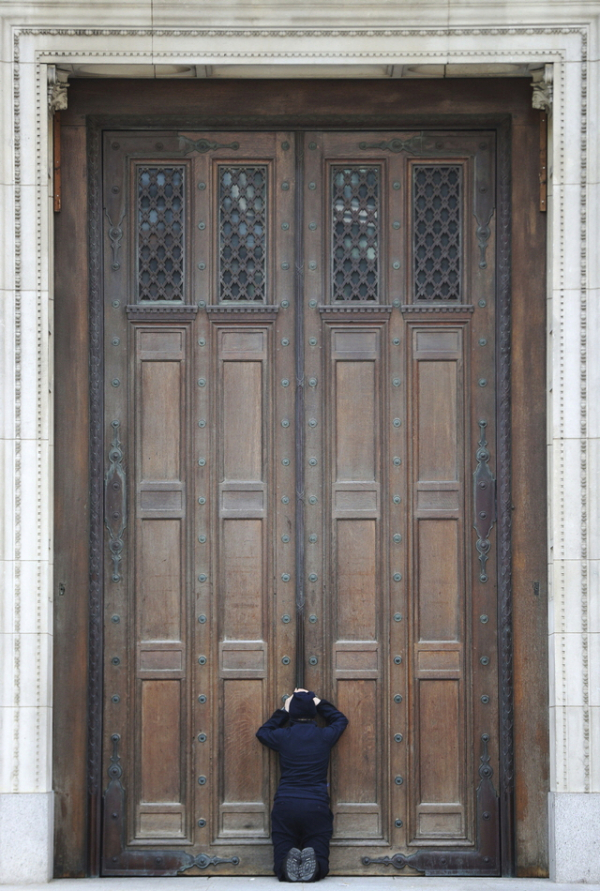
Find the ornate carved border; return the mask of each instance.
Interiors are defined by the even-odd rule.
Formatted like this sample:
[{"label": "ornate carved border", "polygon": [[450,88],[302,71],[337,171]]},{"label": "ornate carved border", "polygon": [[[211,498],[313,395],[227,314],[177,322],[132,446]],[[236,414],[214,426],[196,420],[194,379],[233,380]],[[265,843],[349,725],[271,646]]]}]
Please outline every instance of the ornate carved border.
[{"label": "ornate carved border", "polygon": [[505,121],[498,127],[497,182],[497,314],[496,318],[497,368],[497,415],[496,454],[497,506],[498,614],[498,622],[500,767],[499,795],[500,799],[501,849],[502,875],[513,876],[515,863],[514,836],[514,742],[512,608],[511,568],[512,564],[511,531],[512,502],[511,487],[511,158],[510,121]]},{"label": "ornate carved border", "polygon": [[[588,516],[588,506],[587,387],[587,201],[586,191],[587,181],[588,108],[587,55],[588,47],[587,34],[582,32],[581,111],[580,199],[580,291],[581,295],[580,316],[580,439],[581,491],[581,593],[582,643],[583,752],[584,786],[585,792],[590,792],[592,787],[590,734],[591,730],[589,644],[589,583],[588,544],[589,537]],[[563,663],[563,674],[567,670]]]},{"label": "ornate carved border", "polygon": [[88,692],[88,773],[87,778],[89,806],[88,834],[89,867],[90,875],[99,875],[100,852],[99,848],[101,809],[103,666],[103,630],[104,504],[104,401],[103,397],[104,357],[104,324],[102,270],[102,224],[101,129],[89,122],[87,132],[89,257],[90,414],[90,554]]},{"label": "ornate carved border", "polygon": [[[15,259],[14,264],[15,288],[14,303],[15,329],[14,354],[15,415],[14,489],[14,557],[15,561],[14,582],[14,630],[17,641],[21,632],[21,575],[22,487],[22,414],[21,394],[22,378],[22,248],[21,225],[21,134],[20,111],[21,98],[20,75],[20,49],[18,39],[15,34],[13,47],[14,57],[14,85],[13,89],[15,188],[14,197],[15,205],[14,238]],[[20,748],[21,658],[20,646],[15,646],[13,660],[14,690],[12,771],[10,779],[12,791],[17,792],[19,788]],[[41,355],[36,359],[41,362]]]},{"label": "ornate carved border", "polygon": [[[576,25],[570,26],[550,25],[543,27],[531,27],[521,24],[512,26],[425,28],[374,27],[367,29],[345,28],[282,28],[273,27],[255,28],[241,27],[219,28],[181,28],[177,29],[143,28],[84,28],[78,31],[72,28],[32,27],[22,27],[17,30],[20,35],[107,37],[117,36],[144,37],[214,38],[219,37],[231,38],[240,37],[256,41],[261,38],[296,39],[305,37],[310,38],[338,39],[359,37],[378,38],[418,37],[479,36],[559,35],[582,34],[586,27]],[[172,57],[182,54],[169,50],[125,51],[98,50],[95,54],[113,57],[120,55],[131,57],[141,55],[166,56]],[[242,54],[254,57],[261,55],[277,56],[282,52],[269,49],[262,53],[255,50]],[[356,53],[352,49],[328,53],[328,57],[355,57]],[[459,55],[494,55],[488,49],[465,52],[461,51]],[[69,50],[40,51],[49,56],[72,54]],[[535,52],[530,49],[511,51],[511,55],[531,55]],[[448,50],[435,51],[437,55],[448,56]],[[229,51],[228,57],[243,55],[238,52]],[[434,54],[423,51],[414,54],[426,56]],[[370,56],[374,54],[372,50],[365,50],[363,55]],[[322,58],[322,52],[314,52],[315,56]],[[86,50],[81,55],[89,56],[90,52]],[[302,53],[296,49],[295,54]]]}]

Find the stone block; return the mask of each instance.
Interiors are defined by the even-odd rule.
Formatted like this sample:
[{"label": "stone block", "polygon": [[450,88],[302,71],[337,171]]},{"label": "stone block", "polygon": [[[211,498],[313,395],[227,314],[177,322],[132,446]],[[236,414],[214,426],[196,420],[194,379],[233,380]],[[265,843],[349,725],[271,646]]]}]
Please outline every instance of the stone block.
[{"label": "stone block", "polygon": [[600,846],[598,842],[598,828],[600,824],[600,793],[582,793],[554,792],[549,794],[550,862],[550,877],[553,882],[576,883],[600,883]]},{"label": "stone block", "polygon": [[42,793],[16,794],[6,793],[0,795],[0,884],[16,883],[23,884],[37,882],[48,882],[52,875],[53,843],[53,792]]}]

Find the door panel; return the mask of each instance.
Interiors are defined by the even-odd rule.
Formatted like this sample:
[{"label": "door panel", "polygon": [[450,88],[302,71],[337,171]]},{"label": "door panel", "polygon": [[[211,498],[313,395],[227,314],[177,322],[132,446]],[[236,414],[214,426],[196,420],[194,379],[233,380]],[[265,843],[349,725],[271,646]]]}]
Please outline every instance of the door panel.
[{"label": "door panel", "polygon": [[[243,329],[238,326],[224,325],[215,331],[217,345],[216,390],[219,395],[214,428],[217,463],[217,493],[214,563],[219,574],[212,601],[218,625],[219,655],[213,642],[213,660],[218,660],[218,680],[208,681],[214,697],[222,698],[218,727],[218,739],[222,741],[217,798],[212,804],[217,822],[215,835],[219,839],[268,836],[268,765],[266,755],[256,743],[254,732],[261,722],[262,712],[274,692],[268,684],[271,636],[270,583],[273,560],[270,533],[272,478],[272,458],[270,444],[270,361],[272,357],[272,342],[268,326]],[[240,728],[242,736],[231,732],[232,725]]]},{"label": "door panel", "polygon": [[149,845],[159,838],[190,840],[193,816],[189,782],[189,759],[187,741],[190,735],[189,676],[187,665],[189,657],[187,593],[190,585],[188,524],[191,472],[188,450],[190,409],[190,390],[187,369],[190,363],[190,332],[186,327],[161,326],[160,331],[136,322],[129,325],[132,349],[131,400],[136,412],[128,421],[128,429],[134,428],[131,492],[132,516],[131,569],[129,577],[135,595],[133,610],[123,610],[122,621],[131,626],[124,661],[135,660],[130,670],[131,684],[127,705],[131,716],[128,737],[136,748],[132,761],[135,807],[128,815],[130,840]]},{"label": "door panel", "polygon": [[[385,583],[382,519],[382,449],[385,438],[382,421],[382,341],[384,330],[381,322],[339,325],[332,320],[325,323],[323,329],[328,359],[323,403],[318,407],[327,428],[329,459],[324,468],[324,487],[329,501],[322,518],[328,576],[321,609],[329,631],[323,646],[335,699],[345,713],[353,717],[335,752],[338,778],[332,788],[336,838],[384,840],[383,800],[385,793],[385,756],[378,751],[386,737],[385,679],[387,620],[381,601]],[[314,682],[317,688],[327,682],[324,678]]]},{"label": "door panel", "polygon": [[255,729],[298,682],[334,700],[351,720],[332,756],[333,873],[372,875],[396,867],[434,874],[498,873],[498,805],[491,778],[497,775],[498,747],[493,447],[495,441],[494,138],[488,133],[194,132],[106,133],[104,138],[105,284],[106,533],[104,874],[109,874],[270,873],[269,811],[277,780],[277,761],[254,737]]},{"label": "door panel", "polygon": [[419,730],[415,756],[421,782],[414,792],[414,844],[431,844],[445,840],[472,844],[474,838],[468,788],[473,764],[465,673],[466,598],[465,561],[465,436],[462,328],[422,331],[416,327],[411,333],[415,392],[413,402],[416,433],[413,465],[415,498],[413,521],[414,549],[414,650],[415,696],[412,719]]}]

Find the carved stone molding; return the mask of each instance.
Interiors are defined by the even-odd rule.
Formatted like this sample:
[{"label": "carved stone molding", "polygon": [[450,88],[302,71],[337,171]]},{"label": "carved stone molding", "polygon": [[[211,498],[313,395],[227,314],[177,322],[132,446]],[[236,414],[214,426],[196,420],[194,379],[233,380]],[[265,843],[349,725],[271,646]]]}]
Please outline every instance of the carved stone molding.
[{"label": "carved stone molding", "polygon": [[68,73],[57,69],[55,65],[49,65],[47,70],[48,88],[48,105],[50,114],[59,111],[67,110],[68,105],[68,95],[67,91],[69,86],[68,79]]},{"label": "carved stone molding", "polygon": [[549,113],[552,107],[553,93],[553,65],[547,63],[543,68],[533,72],[532,83],[531,85],[533,90],[532,99],[532,108]]}]

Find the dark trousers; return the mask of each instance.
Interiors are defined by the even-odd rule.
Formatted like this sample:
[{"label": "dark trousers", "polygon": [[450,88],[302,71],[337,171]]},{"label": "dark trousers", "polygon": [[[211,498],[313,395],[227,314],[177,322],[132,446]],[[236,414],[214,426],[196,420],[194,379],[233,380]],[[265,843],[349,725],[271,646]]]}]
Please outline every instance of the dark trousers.
[{"label": "dark trousers", "polygon": [[275,801],[272,812],[272,838],[274,849],[274,871],[280,881],[285,881],[283,862],[289,850],[294,847],[301,850],[309,846],[314,849],[319,869],[315,880],[324,878],[329,870],[329,844],[333,831],[333,816],[328,803],[317,799],[288,798]]}]

